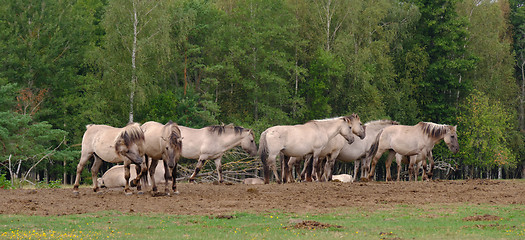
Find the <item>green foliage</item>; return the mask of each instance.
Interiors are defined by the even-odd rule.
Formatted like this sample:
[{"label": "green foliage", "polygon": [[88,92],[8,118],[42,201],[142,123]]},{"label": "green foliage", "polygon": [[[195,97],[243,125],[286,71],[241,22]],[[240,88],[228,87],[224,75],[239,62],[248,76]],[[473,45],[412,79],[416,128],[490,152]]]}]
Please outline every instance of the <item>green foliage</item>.
[{"label": "green foliage", "polygon": [[303,89],[303,93],[307,108],[303,121],[307,121],[313,119],[320,119],[332,116],[332,108],[329,103],[336,97],[330,94],[333,87],[329,87],[332,83],[337,82],[336,78],[342,78],[344,66],[341,61],[335,56],[329,52],[320,49],[318,52],[317,57],[312,63],[309,69],[309,76]]},{"label": "green foliage", "polygon": [[458,17],[456,10],[456,5],[459,0],[415,0],[407,2],[413,3],[419,8],[421,15],[411,45],[420,45],[428,54],[429,63],[428,67],[425,71],[423,80],[419,85],[417,91],[417,98],[419,106],[421,107],[423,120],[427,120],[440,123],[451,123],[455,122],[456,111],[459,101],[458,97],[462,97],[469,93],[469,83],[461,79],[462,75],[467,71],[473,69],[475,61],[472,55],[464,47],[468,38],[467,23],[465,18]]},{"label": "green foliage", "polygon": [[215,116],[218,112],[218,108],[214,102],[204,100],[197,94],[190,89],[185,96],[181,90],[174,93],[170,91],[162,93],[151,99],[149,105],[150,110],[145,117],[145,119],[156,121],[163,123],[165,123],[171,120],[181,125],[195,128],[199,128],[210,125],[216,124],[218,123]]},{"label": "green foliage", "polygon": [[56,189],[61,188],[62,180],[63,179],[56,179],[58,180],[51,181],[48,183],[47,183],[44,181],[40,181],[36,183],[35,187],[38,189]]},{"label": "green foliage", "polygon": [[0,174],[0,189],[13,189],[14,187],[12,185],[11,181],[6,178],[5,174]]},{"label": "green foliage", "polygon": [[472,94],[468,97],[467,101],[462,107],[461,113],[457,120],[459,124],[458,128],[460,139],[460,153],[463,158],[463,163],[468,165],[482,167],[507,166],[515,166],[517,162],[515,156],[509,148],[508,143],[509,133],[512,133],[511,116],[507,110],[503,108],[499,102],[491,99],[475,89]]}]

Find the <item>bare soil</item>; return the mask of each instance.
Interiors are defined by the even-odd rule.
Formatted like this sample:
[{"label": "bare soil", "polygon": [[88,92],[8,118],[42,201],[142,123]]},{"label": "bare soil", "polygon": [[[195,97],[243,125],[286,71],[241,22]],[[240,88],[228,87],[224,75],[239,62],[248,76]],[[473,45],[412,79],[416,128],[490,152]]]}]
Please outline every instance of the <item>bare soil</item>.
[{"label": "bare soil", "polygon": [[179,195],[155,197],[148,193],[141,195],[135,193],[126,197],[122,189],[105,189],[100,193],[94,193],[91,188],[85,187],[80,189],[80,194],[75,195],[71,188],[51,189],[30,189],[0,190],[0,214],[55,215],[78,214],[112,210],[124,212],[180,214],[191,215],[223,215],[238,212],[263,212],[280,211],[294,213],[321,213],[334,212],[337,208],[354,207],[373,210],[387,208],[402,204],[418,206],[430,204],[459,204],[463,203],[476,204],[525,204],[525,181],[519,180],[465,180],[443,181],[438,180],[421,182],[369,182],[343,183],[339,182],[278,184],[260,185],[226,184],[215,185],[210,183],[178,183]]}]

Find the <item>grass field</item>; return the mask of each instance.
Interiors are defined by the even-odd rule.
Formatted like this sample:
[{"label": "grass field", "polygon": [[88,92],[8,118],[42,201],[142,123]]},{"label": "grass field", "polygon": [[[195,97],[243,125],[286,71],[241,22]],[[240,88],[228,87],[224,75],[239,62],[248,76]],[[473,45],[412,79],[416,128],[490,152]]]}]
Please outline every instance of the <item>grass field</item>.
[{"label": "grass field", "polygon": [[169,215],[112,212],[101,212],[90,214],[55,216],[0,215],[0,239],[207,239],[377,239],[525,239],[525,205],[436,205],[422,206],[398,205],[394,207],[388,206],[371,209],[362,209],[352,208],[336,209],[330,214],[305,214],[299,215],[275,211],[262,214],[242,213],[234,213],[230,215],[204,216]]}]

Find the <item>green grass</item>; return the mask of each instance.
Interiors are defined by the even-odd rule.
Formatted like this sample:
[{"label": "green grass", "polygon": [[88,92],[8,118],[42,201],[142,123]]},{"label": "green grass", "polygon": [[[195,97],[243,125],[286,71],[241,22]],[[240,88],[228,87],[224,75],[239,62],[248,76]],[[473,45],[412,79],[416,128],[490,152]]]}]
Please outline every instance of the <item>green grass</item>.
[{"label": "green grass", "polygon": [[[232,219],[218,218],[211,216],[193,216],[108,212],[63,216],[40,216],[0,215],[0,239],[160,239],[314,239],[485,239],[525,239],[525,205],[433,205],[416,207],[408,205],[389,206],[383,205],[373,209],[346,208],[337,210],[330,214],[293,214],[278,212],[271,212],[262,214],[240,213],[231,214]],[[342,228],[333,227],[324,229],[296,229],[292,220],[311,220],[326,224],[342,226]],[[486,214],[498,216],[497,220],[479,221],[466,221],[462,218]]]}]

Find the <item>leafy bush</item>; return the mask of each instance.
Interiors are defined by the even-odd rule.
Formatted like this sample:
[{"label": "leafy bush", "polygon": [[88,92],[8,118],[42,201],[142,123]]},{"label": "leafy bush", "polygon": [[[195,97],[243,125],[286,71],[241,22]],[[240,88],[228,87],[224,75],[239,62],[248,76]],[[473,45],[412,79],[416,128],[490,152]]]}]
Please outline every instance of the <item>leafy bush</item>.
[{"label": "leafy bush", "polygon": [[0,177],[0,189],[12,189],[14,188],[11,183],[11,181],[10,181],[6,178],[5,174],[1,174]]}]

